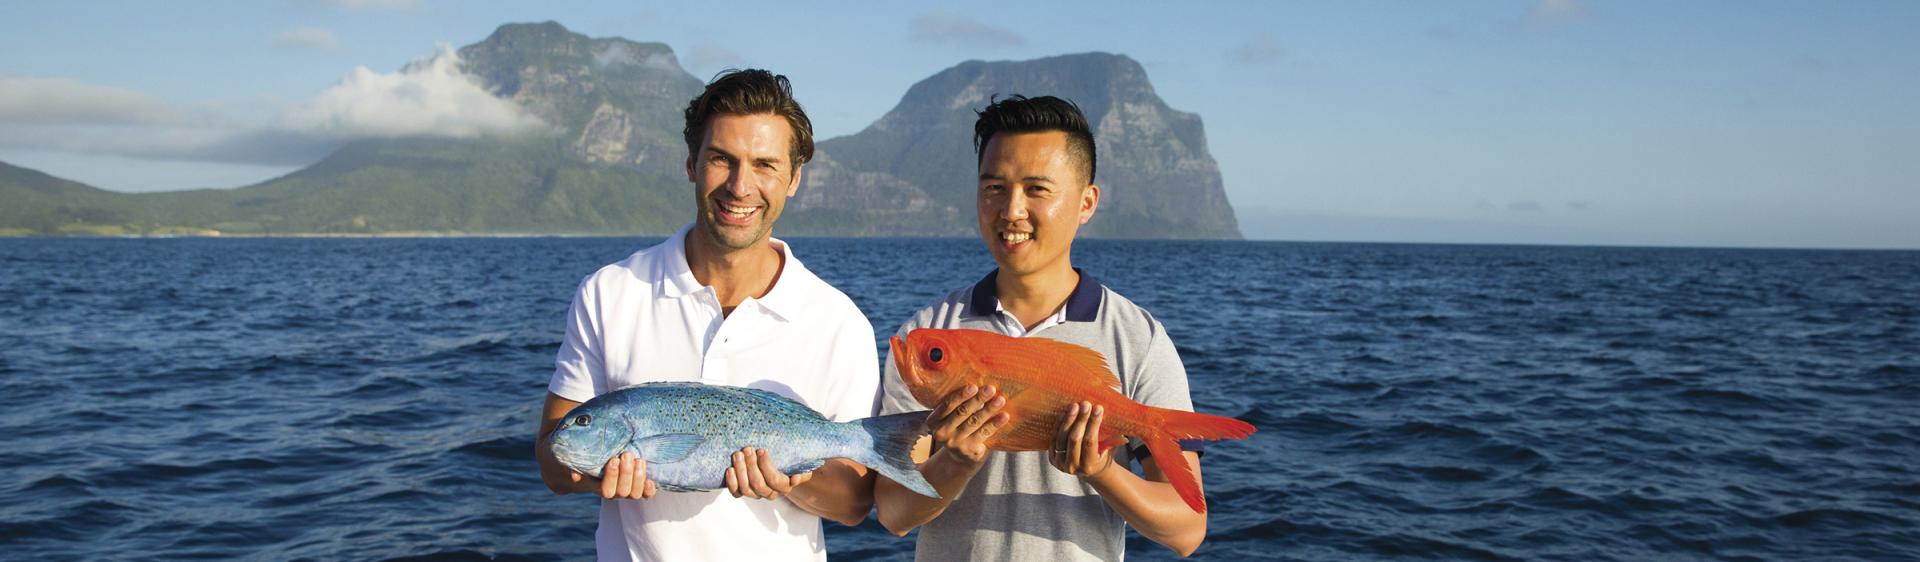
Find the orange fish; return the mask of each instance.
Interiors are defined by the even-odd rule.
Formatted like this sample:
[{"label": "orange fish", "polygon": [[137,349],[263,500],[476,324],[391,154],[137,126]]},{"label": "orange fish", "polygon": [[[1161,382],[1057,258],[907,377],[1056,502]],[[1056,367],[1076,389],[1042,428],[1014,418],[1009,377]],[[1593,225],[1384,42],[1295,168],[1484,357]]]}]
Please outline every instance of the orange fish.
[{"label": "orange fish", "polygon": [[1100,353],[1079,345],[1042,338],[1016,338],[979,330],[914,329],[905,338],[891,337],[890,344],[898,370],[915,399],[930,408],[951,392],[967,385],[994,386],[1007,399],[1003,410],[1011,418],[985,445],[992,449],[1006,451],[1039,451],[1051,449],[1059,418],[1072,404],[1086,400],[1105,408],[1101,443],[1102,451],[1125,442],[1124,435],[1142,439],[1153,458],[1184,501],[1197,512],[1206,513],[1205,500],[1192,467],[1184,460],[1178,439],[1244,439],[1256,431],[1252,425],[1236,419],[1143,405],[1124,396],[1118,379]]}]

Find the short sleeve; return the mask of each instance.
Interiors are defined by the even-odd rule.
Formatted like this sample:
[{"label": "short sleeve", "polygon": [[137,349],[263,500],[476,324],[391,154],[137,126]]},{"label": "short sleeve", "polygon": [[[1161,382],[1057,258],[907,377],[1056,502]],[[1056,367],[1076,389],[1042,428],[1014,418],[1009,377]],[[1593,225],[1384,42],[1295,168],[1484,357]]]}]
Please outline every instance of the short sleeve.
[{"label": "short sleeve", "polygon": [[605,388],[607,378],[602,349],[602,325],[598,313],[598,298],[592,282],[593,277],[589,276],[580,284],[567,314],[565,324],[565,337],[555,358],[555,370],[549,382],[548,390],[559,397],[576,402],[584,402],[609,390]]},{"label": "short sleeve", "polygon": [[1158,321],[1149,317],[1150,337],[1145,351],[1136,371],[1130,378],[1137,382],[1132,398],[1139,403],[1157,407],[1189,411],[1193,410],[1186,372],[1177,350],[1164,328]]},{"label": "short sleeve", "polygon": [[[1148,343],[1137,366],[1127,379],[1135,382],[1130,398],[1145,405],[1176,410],[1193,411],[1187,376],[1177,350],[1162,324],[1148,315],[1149,331]],[[1138,438],[1129,437],[1129,449],[1137,460],[1144,462],[1151,454]],[[1182,441],[1182,450],[1200,452],[1204,447],[1204,441]]]}]

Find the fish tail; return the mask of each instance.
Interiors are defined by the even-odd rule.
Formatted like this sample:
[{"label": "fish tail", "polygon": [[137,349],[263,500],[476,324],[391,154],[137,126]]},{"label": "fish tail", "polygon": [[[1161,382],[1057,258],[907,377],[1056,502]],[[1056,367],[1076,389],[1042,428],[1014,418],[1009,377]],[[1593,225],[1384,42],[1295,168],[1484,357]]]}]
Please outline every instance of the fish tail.
[{"label": "fish tail", "polygon": [[1162,429],[1144,440],[1154,461],[1181,497],[1196,512],[1204,514],[1207,510],[1204,494],[1194,470],[1186,460],[1178,441],[1188,439],[1218,440],[1223,439],[1240,439],[1248,437],[1256,430],[1253,425],[1236,419],[1176,410],[1158,409],[1155,413],[1163,418]]},{"label": "fish tail", "polygon": [[1257,430],[1254,426],[1238,419],[1181,410],[1161,409],[1156,408],[1154,412],[1163,418],[1162,430],[1175,440],[1202,440],[1215,441],[1225,439],[1244,439],[1250,437]]},{"label": "fish tail", "polygon": [[929,412],[922,411],[873,417],[855,421],[871,439],[872,446],[856,453],[866,456],[855,460],[893,481],[921,495],[939,499],[939,493],[924,479],[912,457],[912,450],[917,442],[924,434],[924,422]]},{"label": "fish tail", "polygon": [[1197,479],[1185,457],[1177,441],[1164,434],[1144,440],[1154,460],[1184,502],[1197,513],[1205,513],[1207,508],[1203,492]]}]

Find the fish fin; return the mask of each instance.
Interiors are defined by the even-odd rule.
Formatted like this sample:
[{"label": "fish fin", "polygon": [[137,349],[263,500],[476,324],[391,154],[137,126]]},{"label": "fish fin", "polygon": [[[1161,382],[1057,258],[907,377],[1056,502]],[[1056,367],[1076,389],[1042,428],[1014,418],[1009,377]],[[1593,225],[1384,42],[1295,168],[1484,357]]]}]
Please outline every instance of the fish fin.
[{"label": "fish fin", "polygon": [[892,481],[918,494],[936,499],[941,497],[929,482],[924,479],[912,457],[913,447],[925,433],[924,424],[928,411],[872,417],[852,422],[859,425],[871,438],[872,447],[854,453],[865,457],[852,459],[865,465]]},{"label": "fish fin", "polygon": [[1114,447],[1127,443],[1127,439],[1125,435],[1114,433],[1104,427],[1103,429],[1107,434],[1103,436],[1099,445],[1099,452],[1104,453]]},{"label": "fish fin", "polygon": [[1225,439],[1244,439],[1250,437],[1256,430],[1254,426],[1246,422],[1233,418],[1172,409],[1155,408],[1154,413],[1162,417],[1162,430],[1172,438],[1178,440],[1189,440],[1196,439],[1214,441]]},{"label": "fish fin", "polygon": [[1207,509],[1202,489],[1178,442],[1182,439],[1198,439],[1211,440],[1247,438],[1255,432],[1255,427],[1241,420],[1180,410],[1154,409],[1163,420],[1156,435],[1143,439],[1153,459],[1185,502],[1198,513],[1205,513]]},{"label": "fish fin", "polygon": [[1197,513],[1207,513],[1207,507],[1203,491],[1191,467],[1183,454],[1178,442],[1163,433],[1145,441],[1153,459],[1183,501]]},{"label": "fish fin", "polygon": [[1094,377],[1099,384],[1117,391],[1122,391],[1121,381],[1109,366],[1105,357],[1095,350],[1077,344],[1056,340],[1036,337],[1034,338],[1019,338],[1023,346],[1031,346],[1053,360],[1065,362],[1074,373]]},{"label": "fish fin", "polygon": [[657,488],[662,491],[677,492],[701,492],[706,490],[682,486],[655,481]]},{"label": "fish fin", "polygon": [[667,464],[682,461],[697,447],[704,442],[704,438],[695,434],[683,433],[668,433],[651,436],[637,441],[633,444],[633,448],[640,459],[656,464]]},{"label": "fish fin", "polygon": [[814,459],[812,460],[803,461],[781,468],[782,473],[790,476],[812,471],[818,469],[826,463],[825,459]]}]

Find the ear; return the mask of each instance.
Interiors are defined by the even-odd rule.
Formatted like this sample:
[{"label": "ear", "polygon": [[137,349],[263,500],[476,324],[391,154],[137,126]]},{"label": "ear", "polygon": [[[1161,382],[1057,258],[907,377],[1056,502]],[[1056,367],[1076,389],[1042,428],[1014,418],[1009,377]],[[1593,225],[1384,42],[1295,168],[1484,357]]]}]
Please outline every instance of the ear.
[{"label": "ear", "polygon": [[685,171],[689,182],[693,183],[697,183],[694,172],[695,155],[689,155],[685,162]]},{"label": "ear", "polygon": [[794,167],[791,175],[790,184],[785,197],[791,198],[796,194],[801,182],[805,166],[804,164],[799,164]]},{"label": "ear", "polygon": [[1079,217],[1079,224],[1087,224],[1095,214],[1097,210],[1100,198],[1100,187],[1095,184],[1089,184],[1081,190]]}]

